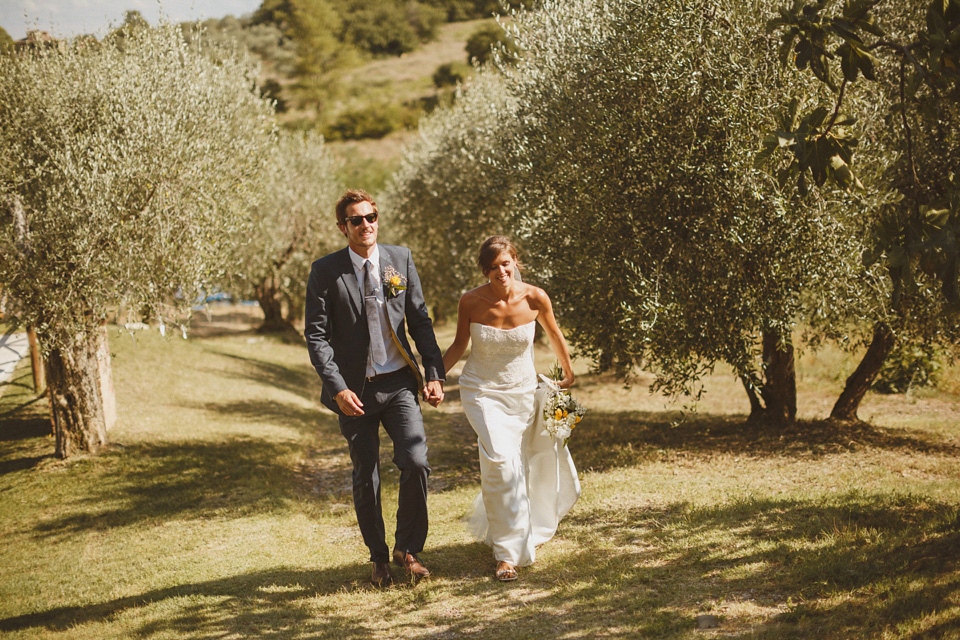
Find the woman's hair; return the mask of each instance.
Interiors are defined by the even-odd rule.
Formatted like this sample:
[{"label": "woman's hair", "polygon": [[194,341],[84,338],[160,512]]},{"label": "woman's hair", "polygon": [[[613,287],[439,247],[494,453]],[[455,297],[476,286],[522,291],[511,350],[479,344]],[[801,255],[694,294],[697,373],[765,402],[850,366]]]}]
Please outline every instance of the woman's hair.
[{"label": "woman's hair", "polygon": [[374,212],[378,211],[377,206],[371,195],[362,189],[347,189],[336,204],[335,208],[337,223],[340,225],[346,225],[346,211],[347,207],[353,204],[366,201],[372,205]]},{"label": "woman's hair", "polygon": [[493,261],[503,252],[507,252],[516,261],[518,270],[522,268],[520,264],[516,247],[508,237],[500,235],[495,235],[486,239],[482,244],[479,251],[478,262],[480,268],[485,276],[493,269]]}]

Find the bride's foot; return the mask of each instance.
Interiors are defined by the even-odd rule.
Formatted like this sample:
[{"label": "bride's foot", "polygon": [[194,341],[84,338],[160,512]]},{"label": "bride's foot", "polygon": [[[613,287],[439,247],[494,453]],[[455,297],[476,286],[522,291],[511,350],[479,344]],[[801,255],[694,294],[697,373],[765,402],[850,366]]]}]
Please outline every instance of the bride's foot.
[{"label": "bride's foot", "polygon": [[504,561],[500,561],[497,565],[495,576],[498,581],[505,582],[514,581],[518,579],[518,574],[514,565]]}]

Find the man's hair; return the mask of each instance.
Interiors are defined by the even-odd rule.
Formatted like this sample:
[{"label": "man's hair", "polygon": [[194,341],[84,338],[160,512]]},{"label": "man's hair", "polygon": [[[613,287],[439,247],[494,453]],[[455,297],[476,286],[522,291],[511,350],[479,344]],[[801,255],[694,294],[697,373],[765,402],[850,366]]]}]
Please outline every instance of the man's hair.
[{"label": "man's hair", "polygon": [[493,269],[493,261],[503,252],[508,252],[517,264],[517,269],[521,268],[516,247],[508,237],[500,235],[488,237],[481,245],[478,258],[478,264],[480,268],[485,276]]},{"label": "man's hair", "polygon": [[376,213],[378,211],[377,206],[371,195],[363,189],[348,189],[339,199],[335,207],[337,223],[340,225],[346,225],[346,210],[350,205],[361,202],[369,202]]}]

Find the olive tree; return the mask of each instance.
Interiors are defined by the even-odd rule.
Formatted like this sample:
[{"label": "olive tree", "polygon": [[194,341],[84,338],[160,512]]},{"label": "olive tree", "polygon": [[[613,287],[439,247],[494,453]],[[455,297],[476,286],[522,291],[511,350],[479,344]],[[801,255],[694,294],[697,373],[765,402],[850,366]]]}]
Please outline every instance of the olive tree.
[{"label": "olive tree", "polygon": [[[657,373],[656,387],[673,395],[695,392],[699,378],[721,360],[732,365],[745,384],[753,415],[789,421],[796,415],[792,336],[800,317],[819,312],[832,298],[857,299],[855,281],[876,279],[876,274],[859,266],[859,244],[830,200],[800,202],[755,161],[762,131],[775,117],[771,86],[817,92],[816,85],[778,68],[775,39],[763,35],[766,7],[752,0],[680,1],[581,0],[544,2],[541,11],[516,16],[509,28],[522,53],[516,68],[500,64],[500,75],[484,69],[454,107],[433,117],[392,189],[403,197],[405,222],[419,225],[413,235],[455,255],[473,232],[471,258],[483,230],[493,229],[521,238],[534,279],[547,283],[572,343],[603,366],[613,366],[626,373],[638,363]],[[474,122],[462,121],[468,106],[481,114],[484,101],[510,105]],[[461,207],[472,199],[483,206]]]},{"label": "olive tree", "polygon": [[537,259],[550,274],[550,284],[574,343],[586,352],[625,371],[639,362],[658,374],[655,386],[670,393],[690,393],[696,381],[718,361],[729,362],[744,382],[754,415],[790,422],[796,413],[792,336],[805,297],[816,284],[843,280],[843,273],[833,273],[839,257],[851,253],[827,206],[797,206],[754,160],[759,122],[770,116],[769,86],[797,81],[776,69],[773,40],[760,37],[764,4],[750,0],[638,3],[627,1],[544,3],[545,12],[521,18],[514,29],[525,54],[516,74],[508,76],[515,94],[527,96],[519,113],[521,127],[508,162],[527,169],[519,183],[516,208],[526,212],[520,221]]},{"label": "olive tree", "polygon": [[288,308],[287,319],[303,312],[304,287],[312,261],[343,243],[336,226],[333,211],[339,189],[336,177],[336,163],[325,147],[322,137],[315,133],[302,133],[283,130],[264,165],[261,197],[250,210],[251,224],[236,238],[230,280],[225,284],[232,292],[256,298],[265,315],[261,331],[291,331],[292,327],[283,314],[284,301]]},{"label": "olive tree", "polygon": [[106,442],[105,397],[99,369],[110,364],[95,357],[107,338],[103,326],[109,309],[120,304],[157,322],[170,321],[178,307],[188,306],[205,284],[222,277],[229,242],[259,186],[254,182],[273,127],[271,106],[254,95],[256,68],[222,51],[213,56],[195,45],[188,45],[174,25],[131,30],[94,48],[71,47],[0,58],[0,194],[5,205],[0,213],[0,282],[9,297],[14,321],[34,326],[47,355],[47,374],[58,457],[95,451]]},{"label": "olive tree", "polygon": [[403,241],[416,253],[426,297],[432,304],[435,319],[442,320],[456,309],[459,296],[477,283],[479,273],[476,258],[480,242],[488,235],[512,231],[512,217],[509,202],[515,169],[494,162],[503,139],[508,136],[518,103],[517,99],[506,90],[502,78],[494,71],[480,71],[466,91],[460,90],[451,108],[439,110],[421,120],[418,139],[404,150],[399,167],[388,184],[382,199],[383,210],[396,218]]},{"label": "olive tree", "polygon": [[[782,184],[792,182],[801,195],[838,186],[864,192],[865,262],[884,268],[889,283],[875,313],[867,316],[873,327],[868,349],[831,412],[832,418],[855,420],[860,402],[897,340],[939,343],[955,348],[960,340],[960,183],[956,170],[960,163],[960,6],[959,0],[848,0],[842,3],[795,1],[770,22],[770,30],[780,36],[780,58],[784,65],[807,71],[832,92],[801,105],[793,100],[765,141],[767,156],[782,152],[786,160],[781,176]],[[857,102],[854,96],[866,86],[873,96],[872,103]],[[780,98],[785,104],[791,96],[782,94]]]}]

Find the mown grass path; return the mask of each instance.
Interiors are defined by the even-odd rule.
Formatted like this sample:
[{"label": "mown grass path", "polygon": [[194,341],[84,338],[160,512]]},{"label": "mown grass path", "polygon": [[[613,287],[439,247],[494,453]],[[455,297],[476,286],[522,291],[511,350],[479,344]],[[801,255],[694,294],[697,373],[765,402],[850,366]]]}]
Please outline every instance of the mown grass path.
[{"label": "mown grass path", "polygon": [[[350,460],[333,416],[319,407],[319,384],[302,348],[246,332],[215,331],[191,340],[110,331],[120,420],[103,455],[64,463],[52,458],[44,402],[31,398],[28,365],[21,365],[0,402],[0,635],[29,638],[460,638],[593,638],[600,637],[871,638],[960,637],[960,401],[944,391],[901,397],[869,396],[863,412],[875,425],[840,426],[812,420],[832,398],[845,370],[827,353],[800,362],[802,422],[787,431],[744,425],[745,398],[731,376],[715,375],[696,414],[684,414],[644,390],[581,371],[577,395],[591,410],[571,442],[584,494],[554,539],[539,550],[537,564],[508,586],[494,581],[490,550],[466,536],[461,520],[479,488],[475,438],[459,410],[454,374],[442,410],[425,409],[431,460],[431,531],[424,557],[435,576],[425,583],[373,590],[350,500]],[[389,532],[397,478],[384,437],[384,499]],[[697,632],[695,618],[702,613],[720,617],[718,629]],[[550,354],[541,350],[537,363],[545,371]],[[453,337],[441,330],[442,347]]]}]

